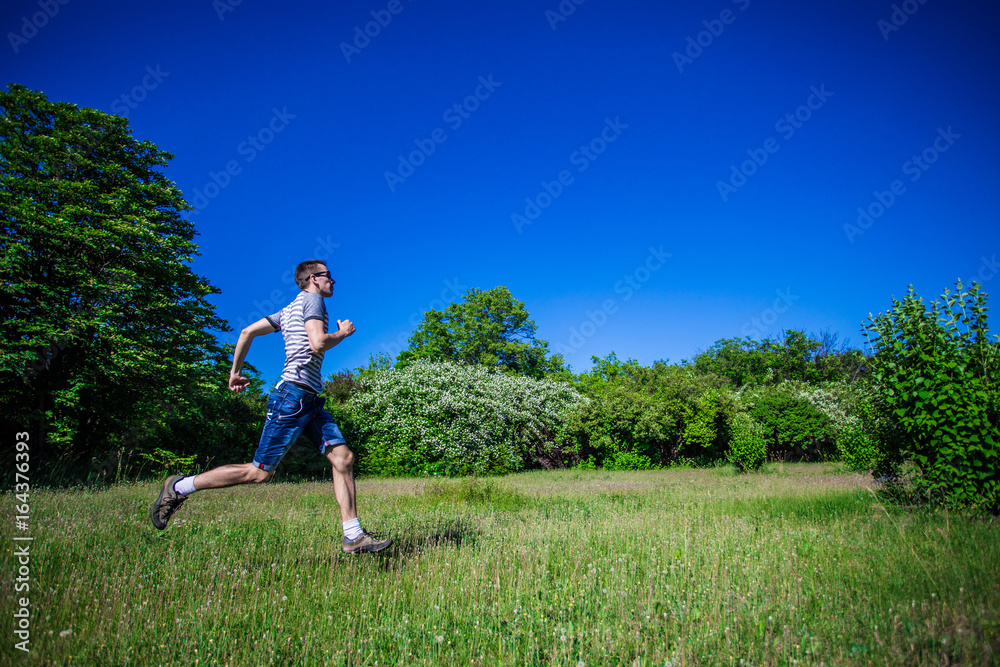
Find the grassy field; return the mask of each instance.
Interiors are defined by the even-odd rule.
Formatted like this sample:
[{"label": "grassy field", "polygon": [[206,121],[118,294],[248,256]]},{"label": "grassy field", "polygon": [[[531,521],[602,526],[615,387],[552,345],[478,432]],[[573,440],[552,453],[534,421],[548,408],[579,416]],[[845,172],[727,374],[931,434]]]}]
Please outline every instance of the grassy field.
[{"label": "grassy field", "polygon": [[[358,484],[361,521],[373,532],[394,537],[395,546],[377,557],[340,555],[341,526],[330,483],[274,484],[200,493],[187,502],[164,533],[151,528],[146,510],[158,486],[128,484],[97,491],[35,491],[31,497],[31,653],[16,651],[11,633],[0,648],[2,664],[159,665],[739,665],[996,664],[1000,643],[1000,535],[996,522],[882,506],[865,476],[839,473],[831,465],[772,466],[764,473],[737,477],[728,469],[635,472],[561,471],[472,480],[363,480]],[[17,600],[11,582],[18,565],[5,550],[3,602],[8,614]],[[5,495],[2,537],[12,547],[13,496]]]}]

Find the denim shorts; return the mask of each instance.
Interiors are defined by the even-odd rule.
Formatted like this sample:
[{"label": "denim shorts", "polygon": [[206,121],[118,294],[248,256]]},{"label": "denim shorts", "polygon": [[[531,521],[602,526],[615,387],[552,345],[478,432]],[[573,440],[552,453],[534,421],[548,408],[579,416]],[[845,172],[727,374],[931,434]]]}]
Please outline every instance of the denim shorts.
[{"label": "denim shorts", "polygon": [[330,413],[323,408],[325,397],[294,383],[282,381],[275,388],[268,399],[266,419],[259,445],[254,455],[253,466],[266,471],[274,470],[299,436],[303,433],[324,455],[326,447],[347,443]]}]

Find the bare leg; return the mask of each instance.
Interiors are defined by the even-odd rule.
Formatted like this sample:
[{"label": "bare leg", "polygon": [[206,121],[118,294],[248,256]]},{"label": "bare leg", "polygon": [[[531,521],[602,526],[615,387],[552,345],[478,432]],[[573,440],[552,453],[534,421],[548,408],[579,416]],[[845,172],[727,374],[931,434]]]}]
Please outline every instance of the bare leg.
[{"label": "bare leg", "polygon": [[267,482],[273,475],[273,471],[265,471],[255,467],[250,463],[244,464],[234,464],[222,466],[197,475],[194,480],[195,489],[200,490],[229,487],[249,483],[260,483]]},{"label": "bare leg", "polygon": [[342,523],[357,518],[355,501],[356,493],[353,471],[354,455],[345,444],[326,446],[325,455],[331,463],[335,497],[339,505]]}]

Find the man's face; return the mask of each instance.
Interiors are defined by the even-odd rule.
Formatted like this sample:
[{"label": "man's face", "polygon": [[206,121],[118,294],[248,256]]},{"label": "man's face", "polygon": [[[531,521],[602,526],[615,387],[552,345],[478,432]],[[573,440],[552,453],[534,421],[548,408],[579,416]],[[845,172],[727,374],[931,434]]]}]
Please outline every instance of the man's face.
[{"label": "man's face", "polygon": [[310,277],[310,281],[318,288],[320,294],[324,297],[328,297],[332,296],[334,286],[335,282],[330,275],[326,265],[321,265],[315,269]]}]

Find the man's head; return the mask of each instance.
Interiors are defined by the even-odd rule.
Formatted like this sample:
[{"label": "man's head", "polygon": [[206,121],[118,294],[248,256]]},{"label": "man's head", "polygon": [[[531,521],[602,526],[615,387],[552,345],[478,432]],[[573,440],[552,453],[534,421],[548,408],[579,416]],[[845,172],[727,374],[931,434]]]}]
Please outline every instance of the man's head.
[{"label": "man's head", "polygon": [[332,296],[334,282],[324,262],[316,260],[308,260],[299,264],[296,269],[295,276],[296,283],[302,290],[319,293],[324,297]]}]

